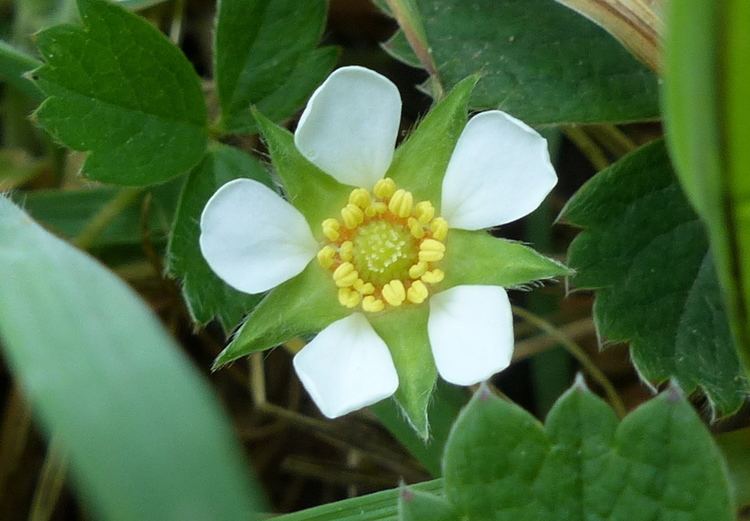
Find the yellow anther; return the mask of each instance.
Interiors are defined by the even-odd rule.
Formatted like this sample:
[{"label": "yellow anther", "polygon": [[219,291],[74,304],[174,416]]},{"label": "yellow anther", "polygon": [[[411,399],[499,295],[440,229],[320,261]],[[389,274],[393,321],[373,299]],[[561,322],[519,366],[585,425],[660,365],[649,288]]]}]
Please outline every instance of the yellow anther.
[{"label": "yellow anther", "polygon": [[427,270],[428,266],[427,262],[421,261],[409,267],[409,276],[413,279],[419,279]]},{"label": "yellow anther", "polygon": [[382,295],[385,301],[392,306],[400,306],[406,298],[406,291],[402,282],[398,279],[394,279],[382,287]]},{"label": "yellow anther", "polygon": [[354,246],[352,241],[344,241],[339,248],[339,255],[342,261],[351,261],[353,257],[353,248]]},{"label": "yellow anther", "polygon": [[353,308],[357,306],[361,301],[362,297],[360,293],[350,288],[340,288],[338,291],[338,299],[341,305],[349,308]]},{"label": "yellow anther", "polygon": [[334,218],[327,218],[322,223],[322,230],[325,237],[332,241],[336,241],[339,237],[340,224],[338,220]]},{"label": "yellow anther", "polygon": [[377,201],[371,203],[365,210],[365,215],[371,218],[377,215],[383,214],[387,209],[387,205],[383,202]]},{"label": "yellow anther", "polygon": [[412,303],[419,304],[425,301],[429,294],[429,290],[423,282],[419,280],[412,283],[407,292],[407,300]]},{"label": "yellow anther", "polygon": [[422,223],[417,219],[413,217],[409,217],[407,224],[411,234],[414,238],[420,239],[424,237],[425,233]]},{"label": "yellow anther", "polygon": [[413,195],[409,192],[399,188],[392,196],[388,204],[388,207],[391,212],[399,217],[404,218],[408,217],[411,213],[413,205]]},{"label": "yellow anther", "polygon": [[421,278],[422,281],[429,284],[436,284],[440,282],[444,279],[444,272],[439,269],[434,269],[424,273]]},{"label": "yellow anther", "polygon": [[353,229],[363,222],[364,218],[364,214],[362,209],[355,204],[349,203],[340,211],[345,227],[349,229]]},{"label": "yellow anther", "polygon": [[394,181],[390,178],[383,178],[378,181],[375,185],[373,191],[376,196],[381,199],[387,200],[393,195],[396,190],[396,185]]},{"label": "yellow anther", "polygon": [[319,265],[325,269],[331,268],[336,252],[334,247],[330,245],[327,245],[320,250],[317,254],[317,258]]},{"label": "yellow anther", "polygon": [[336,269],[333,273],[333,279],[336,285],[341,288],[346,287],[351,287],[359,277],[358,273],[351,262],[344,262],[336,268]]},{"label": "yellow anther", "polygon": [[364,311],[371,312],[378,312],[384,310],[385,304],[382,300],[372,296],[373,295],[368,295],[363,298],[362,303],[362,307]]},{"label": "yellow anther", "polygon": [[371,200],[371,196],[368,190],[361,188],[355,188],[350,194],[349,199],[349,203],[353,204],[365,210],[370,204]]},{"label": "yellow anther", "polygon": [[422,201],[417,203],[415,207],[415,214],[420,223],[425,225],[429,223],[433,218],[435,213],[435,209],[431,202],[427,201]]},{"label": "yellow anther", "polygon": [[361,295],[369,295],[373,293],[375,288],[373,284],[369,282],[365,283],[360,277],[353,285],[354,289],[358,291]]},{"label": "yellow anther", "polygon": [[419,260],[427,262],[435,262],[440,260],[443,258],[445,251],[445,245],[440,241],[433,239],[425,239],[420,243]]},{"label": "yellow anther", "polygon": [[439,240],[445,240],[448,230],[448,224],[446,220],[442,217],[438,217],[431,221],[430,226],[433,238]]}]

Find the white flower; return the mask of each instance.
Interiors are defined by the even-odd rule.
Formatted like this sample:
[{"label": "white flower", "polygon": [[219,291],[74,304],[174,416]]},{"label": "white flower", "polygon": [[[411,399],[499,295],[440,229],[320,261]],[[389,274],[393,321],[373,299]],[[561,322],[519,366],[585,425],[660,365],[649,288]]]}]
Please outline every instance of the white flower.
[{"label": "white flower", "polygon": [[440,291],[441,267],[447,229],[480,230],[517,220],[537,208],[557,182],[544,139],[526,124],[498,110],[482,112],[470,119],[458,140],[444,176],[439,207],[428,201],[414,202],[411,193],[383,179],[391,163],[399,127],[401,102],[397,88],[386,78],[363,67],[346,67],[337,70],[313,93],[295,132],[295,145],[305,158],[341,183],[355,187],[340,216],[322,221],[323,239],[316,240],[306,219],[297,209],[263,184],[245,178],[229,182],[216,192],[206,206],[201,219],[200,249],[213,270],[228,284],[247,293],[264,292],[299,274],[316,257],[322,267],[331,271],[331,283],[338,286],[340,304],[352,309],[352,314],[329,325],[294,358],[294,366],[305,387],[326,417],[337,417],[390,396],[398,387],[398,377],[388,347],[368,322],[369,313],[395,313],[400,306],[429,305],[428,335],[437,369],[442,378],[454,384],[469,385],[483,381],[510,364],[514,341],[511,309],[505,289],[497,286],[461,285]]}]

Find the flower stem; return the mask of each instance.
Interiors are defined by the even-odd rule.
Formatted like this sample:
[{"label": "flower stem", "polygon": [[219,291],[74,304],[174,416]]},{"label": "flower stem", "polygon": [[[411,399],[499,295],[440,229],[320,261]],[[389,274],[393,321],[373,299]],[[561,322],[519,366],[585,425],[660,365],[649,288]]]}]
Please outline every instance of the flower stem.
[{"label": "flower stem", "polygon": [[83,229],[71,242],[81,249],[89,249],[97,238],[118,215],[134,202],[134,200],[142,193],[142,189],[138,188],[127,188],[122,190],[103,206],[99,210],[86,224]]},{"label": "flower stem", "polygon": [[67,458],[57,439],[53,436],[50,442],[39,480],[33,497],[31,511],[29,517],[29,521],[47,521],[52,518],[57,503],[65,480],[67,465]]},{"label": "flower stem", "polygon": [[583,348],[572,340],[554,325],[541,317],[531,312],[513,305],[512,309],[514,314],[522,319],[538,328],[556,339],[583,367],[596,382],[601,386],[617,415],[621,418],[625,416],[627,412],[625,406],[617,392],[614,386],[604,373],[596,366]]}]

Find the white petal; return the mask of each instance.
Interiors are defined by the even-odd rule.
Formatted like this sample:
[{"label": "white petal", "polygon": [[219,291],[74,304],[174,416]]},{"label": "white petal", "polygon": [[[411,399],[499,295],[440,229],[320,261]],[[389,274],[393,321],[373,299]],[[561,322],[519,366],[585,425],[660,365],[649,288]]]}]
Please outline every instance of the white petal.
[{"label": "white petal", "polygon": [[336,69],[312,95],[302,115],[295,133],[295,143],[300,152],[311,162],[342,183],[369,188],[385,174],[392,160],[400,121],[401,103],[399,91],[393,83],[382,75],[363,67],[352,66]]},{"label": "white petal", "polygon": [[225,184],[211,197],[202,213],[200,243],[201,252],[213,271],[230,286],[247,293],[260,293],[274,287],[300,273],[316,254],[317,246],[306,220],[295,208],[266,186],[256,181],[248,179],[237,179]]},{"label": "white petal", "polygon": [[514,342],[512,313],[507,294],[503,288],[496,286],[464,285],[454,287],[433,296],[430,301],[430,312],[428,322],[428,333],[433,354],[438,371],[444,380],[459,385],[471,385],[485,380],[508,366],[512,357]]},{"label": "white petal", "polygon": [[383,340],[377,335],[364,316],[360,313],[355,313],[331,324],[320,333],[294,357],[293,363],[296,371],[305,388],[325,416],[335,418],[377,402],[392,395],[398,387],[398,377],[389,351]]},{"label": "white petal", "polygon": [[527,125],[503,112],[495,110],[481,113],[470,120],[460,136],[448,165],[442,188],[442,215],[453,228],[476,230],[504,224],[518,219],[530,213],[538,207],[557,182],[557,177],[550,160],[546,140]]}]

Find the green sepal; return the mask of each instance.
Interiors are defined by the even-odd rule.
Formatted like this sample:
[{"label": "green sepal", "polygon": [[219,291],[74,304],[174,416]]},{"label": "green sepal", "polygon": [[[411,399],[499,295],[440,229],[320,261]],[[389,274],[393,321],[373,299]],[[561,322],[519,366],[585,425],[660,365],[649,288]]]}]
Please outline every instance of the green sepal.
[{"label": "green sepal", "polygon": [[427,326],[429,307],[425,304],[394,309],[378,315],[367,316],[371,325],[388,346],[399,378],[399,386],[394,397],[417,434],[425,441],[429,436],[428,406],[437,380],[437,370],[433,359],[428,336]]},{"label": "green sepal", "polygon": [[100,0],[77,0],[84,27],[57,25],[39,33],[35,40],[46,63],[32,73],[35,83],[48,96],[33,116],[51,135],[70,148],[89,153],[81,171],[90,179],[124,185],[139,186],[159,183],[188,171],[202,159],[207,143],[206,108],[199,77],[186,57],[160,32],[145,20],[108,1]]},{"label": "green sepal", "polygon": [[391,165],[386,175],[392,178],[400,186],[412,192],[417,199],[431,201],[439,210],[443,178],[457,141],[466,124],[469,99],[474,87],[479,79],[479,75],[472,75],[459,82],[450,93],[431,110],[417,127],[396,151]]},{"label": "green sepal", "polygon": [[229,286],[213,272],[204,258],[199,248],[200,226],[200,216],[208,200],[221,186],[234,179],[247,178],[261,182],[271,187],[272,183],[269,175],[258,160],[236,148],[225,145],[216,144],[211,147],[201,163],[191,171],[180,195],[167,249],[168,272],[181,280],[182,293],[191,316],[197,325],[203,325],[216,317],[226,332],[233,330],[241,320],[260,300],[262,296],[243,293]]},{"label": "green sepal", "polygon": [[320,238],[322,233],[320,224],[326,218],[338,216],[340,210],[346,203],[352,188],[340,183],[308,161],[296,148],[293,135],[287,130],[275,124],[254,108],[253,113],[270,153],[273,166],[282,184],[288,200],[304,215],[316,237]]},{"label": "green sepal", "polygon": [[399,521],[419,521],[423,520],[438,521],[455,521],[459,519],[455,510],[449,502],[443,498],[429,493],[402,486],[400,490],[398,506],[399,517]]},{"label": "green sepal", "polygon": [[454,230],[449,231],[446,241],[446,253],[440,268],[445,272],[445,278],[438,288],[443,289],[463,284],[496,285],[512,289],[536,281],[572,275],[574,272],[561,263],[546,257],[529,247],[519,242],[496,238],[483,231]]},{"label": "green sepal", "polygon": [[213,365],[213,371],[234,360],[252,353],[269,349],[295,337],[318,333],[331,323],[348,315],[351,311],[339,304],[336,286],[332,283],[329,272],[325,271],[315,262],[311,262],[304,271],[295,277],[270,291],[252,312],[224,350],[218,355]]}]

